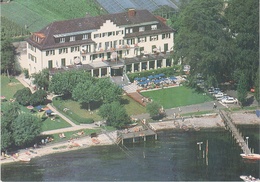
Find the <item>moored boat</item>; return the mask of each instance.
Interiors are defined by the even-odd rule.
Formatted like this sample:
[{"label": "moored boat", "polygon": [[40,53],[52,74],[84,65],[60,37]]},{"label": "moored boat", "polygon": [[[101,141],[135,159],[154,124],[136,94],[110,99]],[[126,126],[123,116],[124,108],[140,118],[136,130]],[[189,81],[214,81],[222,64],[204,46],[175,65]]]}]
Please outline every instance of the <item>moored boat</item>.
[{"label": "moored boat", "polygon": [[250,174],[250,176],[242,175],[240,177],[243,181],[248,182],[260,182],[260,181],[257,177],[257,180],[256,178],[251,176]]},{"label": "moored boat", "polygon": [[30,158],[19,158],[19,161],[24,162],[28,162],[32,159]]},{"label": "moored boat", "polygon": [[260,154],[240,154],[241,157],[245,159],[256,160],[260,160]]}]

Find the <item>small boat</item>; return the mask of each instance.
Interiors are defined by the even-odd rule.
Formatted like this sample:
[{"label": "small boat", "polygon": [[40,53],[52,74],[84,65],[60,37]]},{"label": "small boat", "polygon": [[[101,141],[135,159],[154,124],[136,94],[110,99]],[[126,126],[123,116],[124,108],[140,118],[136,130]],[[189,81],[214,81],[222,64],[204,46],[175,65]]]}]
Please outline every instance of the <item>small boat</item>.
[{"label": "small boat", "polygon": [[243,181],[248,182],[260,182],[260,179],[257,179],[253,177],[250,175],[251,176],[241,175],[240,177]]},{"label": "small boat", "polygon": [[19,158],[19,161],[24,162],[28,162],[32,159],[30,158]]},{"label": "small boat", "polygon": [[245,159],[256,160],[260,160],[260,154],[240,154],[241,157]]},{"label": "small boat", "polygon": [[96,144],[99,144],[101,142],[96,138],[92,138],[92,142]]}]

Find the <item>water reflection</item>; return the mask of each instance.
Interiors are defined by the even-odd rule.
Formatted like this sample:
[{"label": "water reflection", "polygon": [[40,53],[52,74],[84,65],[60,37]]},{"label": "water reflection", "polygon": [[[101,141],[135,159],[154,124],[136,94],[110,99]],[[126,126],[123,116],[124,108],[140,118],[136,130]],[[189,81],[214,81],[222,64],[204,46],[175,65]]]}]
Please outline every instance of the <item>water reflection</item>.
[{"label": "water reflection", "polygon": [[[127,144],[123,151],[118,146],[106,146],[94,147],[77,151],[73,151],[61,154],[56,154],[34,159],[28,164],[22,163],[10,164],[2,166],[2,180],[23,181],[23,180],[44,181],[94,181],[101,180],[106,181],[110,180],[131,181],[147,181],[151,180],[156,181],[185,181],[189,180],[196,181],[222,181],[230,180],[241,181],[239,175],[251,175],[255,177],[259,177],[259,161],[254,163],[249,163],[243,160],[240,156],[241,150],[238,146],[232,139],[229,132],[225,131],[205,132],[177,132],[170,131],[159,133],[158,141],[148,141],[144,143]],[[259,135],[258,130],[252,129],[245,129],[250,138],[249,145],[253,147],[258,147],[255,151],[259,153]],[[199,150],[198,142],[203,142],[201,145],[201,150]]]}]

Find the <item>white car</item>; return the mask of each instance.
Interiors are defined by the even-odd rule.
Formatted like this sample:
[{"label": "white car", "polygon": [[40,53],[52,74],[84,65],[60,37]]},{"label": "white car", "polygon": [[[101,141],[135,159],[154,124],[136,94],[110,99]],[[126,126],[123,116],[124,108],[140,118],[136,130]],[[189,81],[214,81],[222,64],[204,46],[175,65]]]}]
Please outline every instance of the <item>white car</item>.
[{"label": "white car", "polygon": [[232,97],[227,97],[229,98],[222,99],[222,103],[228,104],[232,104],[237,103],[237,99],[236,99]]},{"label": "white car", "polygon": [[214,94],[214,97],[219,98],[223,97],[224,95],[224,93],[220,92],[216,93],[218,94]]}]

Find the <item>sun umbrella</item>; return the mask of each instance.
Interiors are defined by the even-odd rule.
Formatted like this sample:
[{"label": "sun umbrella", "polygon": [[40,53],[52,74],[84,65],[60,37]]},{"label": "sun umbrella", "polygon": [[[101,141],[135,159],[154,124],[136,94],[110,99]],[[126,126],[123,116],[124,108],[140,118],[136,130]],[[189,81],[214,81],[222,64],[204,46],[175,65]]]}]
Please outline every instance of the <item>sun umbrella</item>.
[{"label": "sun umbrella", "polygon": [[153,75],[149,75],[148,77],[149,79],[153,79],[155,77]]},{"label": "sun umbrella", "polygon": [[137,81],[138,81],[142,78],[137,77],[135,78],[133,79]]},{"label": "sun umbrella", "polygon": [[168,79],[173,80],[177,80],[177,78],[173,76],[172,76]]},{"label": "sun umbrella", "polygon": [[44,107],[40,105],[36,106],[37,111],[38,110],[40,110]]},{"label": "sun umbrella", "polygon": [[5,96],[1,96],[1,99],[5,99],[6,97]]},{"label": "sun umbrella", "polygon": [[47,115],[48,114],[51,114],[52,112],[52,110],[46,110]]},{"label": "sun umbrella", "polygon": [[154,78],[159,78],[161,76],[157,75],[154,75]]},{"label": "sun umbrella", "polygon": [[30,110],[34,108],[32,105],[30,105],[26,107],[28,108],[26,109],[30,109]]},{"label": "sun umbrella", "polygon": [[166,75],[162,73],[159,74],[160,77],[164,77]]},{"label": "sun umbrella", "polygon": [[142,77],[141,79],[142,81],[146,81],[146,77]]}]

